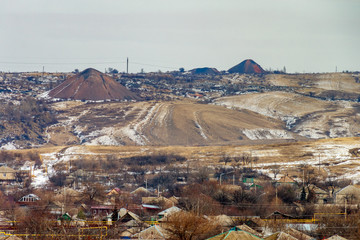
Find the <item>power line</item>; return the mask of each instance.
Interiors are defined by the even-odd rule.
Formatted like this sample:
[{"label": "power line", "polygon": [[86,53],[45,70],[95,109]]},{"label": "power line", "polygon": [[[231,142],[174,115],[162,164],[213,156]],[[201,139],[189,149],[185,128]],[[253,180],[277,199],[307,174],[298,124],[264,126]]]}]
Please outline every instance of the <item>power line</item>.
[{"label": "power line", "polygon": [[5,64],[23,65],[33,65],[37,64],[46,65],[63,65],[80,64],[114,64],[125,63],[124,61],[122,62],[117,61],[115,62],[69,62],[71,63],[67,62],[18,62],[4,61],[0,61],[0,63]]},{"label": "power line", "polygon": [[[0,61],[0,64],[4,64],[23,65],[69,65],[78,64],[82,65],[89,64],[117,64],[121,63],[122,64],[127,63],[127,61],[113,61],[93,62],[28,62],[10,61]],[[168,66],[152,64],[139,62],[131,62],[131,64],[139,65],[144,66],[154,67],[170,69],[177,69],[177,67],[172,66]]]},{"label": "power line", "polygon": [[159,65],[150,64],[137,62],[130,62],[137,65],[149,66],[154,67],[158,67],[172,69],[176,69],[176,67],[165,66]]}]

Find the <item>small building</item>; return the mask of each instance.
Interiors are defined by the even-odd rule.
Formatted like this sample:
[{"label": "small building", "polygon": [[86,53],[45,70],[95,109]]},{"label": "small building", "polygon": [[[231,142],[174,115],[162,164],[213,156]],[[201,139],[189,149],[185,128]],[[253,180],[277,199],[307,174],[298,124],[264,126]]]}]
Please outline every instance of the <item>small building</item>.
[{"label": "small building", "polygon": [[17,201],[23,203],[35,202],[40,200],[40,199],[37,195],[33,194],[29,194],[27,195],[26,195],[19,199],[21,200]]},{"label": "small building", "polygon": [[5,184],[13,182],[17,181],[16,180],[16,171],[13,169],[9,167],[5,166],[1,166],[0,169],[0,184]]},{"label": "small building", "polygon": [[292,236],[284,232],[277,232],[269,236],[264,238],[264,240],[299,240],[299,239]]},{"label": "small building", "polygon": [[90,211],[91,209],[91,215],[94,216],[101,216],[108,215],[113,212],[114,208],[114,206],[110,205],[101,205],[97,206],[91,206]]},{"label": "small building", "polygon": [[277,182],[276,180],[276,184],[275,182],[276,186],[288,185],[293,186],[291,185],[295,185],[297,184],[295,180],[287,175],[284,176],[282,176]]},{"label": "small building", "polygon": [[[316,199],[316,203],[320,204],[324,204],[331,203],[332,201],[332,199],[330,197],[329,192],[326,191],[312,184],[310,184],[309,187],[306,187],[304,188],[306,197],[307,198],[309,194],[309,191],[311,191],[314,195]],[[301,194],[303,190],[303,188],[299,188],[297,192],[297,196],[299,200],[301,198]]]},{"label": "small building", "polygon": [[110,197],[120,195],[121,191],[119,188],[113,188],[113,189],[109,191],[106,195]]},{"label": "small building", "polygon": [[151,192],[147,189],[143,187],[140,187],[134,190],[135,191],[130,192],[131,195],[144,196],[150,196],[151,194]]},{"label": "small building", "polygon": [[314,238],[308,235],[293,228],[289,227],[290,228],[287,228],[284,232],[288,234],[297,239],[306,240],[314,240]]},{"label": "small building", "polygon": [[224,239],[231,240],[239,239],[248,240],[256,240],[263,239],[250,233],[242,230],[236,227],[234,227],[228,231],[206,239],[209,240],[226,240]]},{"label": "small building", "polygon": [[345,202],[348,204],[359,204],[360,202],[360,185],[349,185],[345,187],[334,193],[334,203],[339,204],[345,204]]},{"label": "small building", "polygon": [[66,222],[65,221],[69,222],[73,219],[72,218],[68,213],[65,213],[61,215],[58,219],[59,220],[62,222]]},{"label": "small building", "polygon": [[274,212],[267,216],[266,219],[274,219],[272,220],[281,219],[295,219],[295,217],[287,214],[282,213],[278,211],[274,211]]},{"label": "small building", "polygon": [[174,206],[172,207],[171,207],[160,212],[158,214],[159,219],[163,219],[162,218],[177,212],[182,211],[181,209],[175,206]]},{"label": "small building", "polygon": [[342,237],[338,235],[335,235],[331,237],[324,240],[347,240],[347,239]]},{"label": "small building", "polygon": [[250,186],[254,184],[255,183],[254,178],[247,177],[243,177],[242,179],[242,183],[246,186]]},{"label": "small building", "polygon": [[243,225],[235,226],[239,229],[250,233],[260,238],[261,236],[262,238],[262,234],[258,232],[252,228],[245,224],[241,224]]},{"label": "small building", "polygon": [[163,240],[168,239],[168,236],[166,230],[161,227],[157,225],[154,225],[138,233],[133,235],[133,239],[146,239],[151,240]]}]

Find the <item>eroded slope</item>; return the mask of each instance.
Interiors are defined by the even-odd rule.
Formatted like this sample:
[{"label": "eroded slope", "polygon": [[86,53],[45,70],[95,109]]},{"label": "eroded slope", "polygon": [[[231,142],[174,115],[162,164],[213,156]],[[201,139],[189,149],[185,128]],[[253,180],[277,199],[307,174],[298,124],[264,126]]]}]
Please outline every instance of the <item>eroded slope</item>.
[{"label": "eroded slope", "polygon": [[[49,143],[60,144],[63,140],[65,144],[69,144],[69,139],[77,139],[78,143],[96,145],[199,145],[233,143],[237,143],[241,141],[265,139],[294,139],[295,135],[284,129],[285,125],[279,120],[246,110],[229,109],[219,106],[200,104],[189,101],[181,101],[177,102],[148,102],[126,103],[87,103],[58,103],[53,106],[60,112],[59,124],[52,126],[48,129]],[[67,136],[60,139],[59,136]]]}]

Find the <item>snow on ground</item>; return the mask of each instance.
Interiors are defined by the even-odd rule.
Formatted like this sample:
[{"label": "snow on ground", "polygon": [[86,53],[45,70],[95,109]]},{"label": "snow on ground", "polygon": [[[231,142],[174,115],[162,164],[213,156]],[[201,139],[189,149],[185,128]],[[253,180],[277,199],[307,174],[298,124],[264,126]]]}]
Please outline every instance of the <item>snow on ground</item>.
[{"label": "snow on ground", "polygon": [[[150,109],[149,111],[148,108],[142,108],[140,112],[137,114],[137,118],[134,121],[135,124],[130,124],[124,127],[120,130],[123,136],[127,137],[137,144],[140,145],[146,145],[147,142],[149,142],[147,138],[141,133],[142,127],[150,123],[153,119],[157,112],[157,110],[162,106],[158,104],[154,104]],[[145,117],[141,119],[139,118],[145,114],[146,113]]]},{"label": "snow on ground", "polygon": [[[85,145],[122,145],[121,140],[127,138],[134,142],[138,145],[145,145],[149,142],[147,138],[142,133],[142,128],[153,120],[158,111],[157,110],[164,104],[154,104],[150,109],[146,107],[142,107],[136,115],[134,121],[125,126],[120,128],[111,127],[107,127],[88,133],[90,134],[84,135],[82,134],[83,128],[76,126],[74,131],[82,142],[86,142]],[[125,116],[130,113],[126,111]],[[162,115],[161,117],[166,117],[166,115]]]},{"label": "snow on ground", "polygon": [[201,137],[202,136],[206,141],[208,138],[204,132],[202,127],[201,126],[198,121],[197,112],[194,112],[195,126],[199,129]]},{"label": "snow on ground", "polygon": [[83,145],[103,145],[112,146],[116,146],[120,145],[118,141],[112,136],[105,135],[94,139],[89,142],[88,142]]},{"label": "snow on ground", "polygon": [[44,92],[38,95],[37,97],[40,98],[47,99],[51,98],[49,95],[50,91],[45,91],[47,92]]},{"label": "snow on ground", "polygon": [[41,188],[39,187],[46,186],[49,182],[49,175],[42,169],[37,169],[33,171],[34,178],[33,176],[32,180],[31,185],[36,188]]},{"label": "snow on ground", "polygon": [[[158,108],[159,109],[163,109],[160,111],[158,109],[157,113],[157,115],[155,121],[155,125],[161,125],[159,126],[165,125],[163,124],[167,122],[166,121],[170,112],[168,108],[168,106],[164,106],[164,104],[160,104]],[[164,109],[165,108],[167,109]]]},{"label": "snow on ground", "polygon": [[281,120],[285,122],[286,124],[286,128],[289,129],[290,129],[295,125],[296,121],[300,118],[293,116],[285,116],[281,117]]},{"label": "snow on ground", "polygon": [[123,135],[127,137],[134,142],[139,145],[145,145],[145,143],[142,137],[142,136],[139,135],[138,132],[137,132],[129,126],[125,126],[127,127],[124,127],[120,130],[122,134]]},{"label": "snow on ground", "polygon": [[355,168],[350,169],[344,174],[342,176],[338,176],[337,179],[344,179],[342,178],[350,179],[352,180],[354,184],[358,184],[360,181],[360,166]]},{"label": "snow on ground", "polygon": [[302,136],[313,139],[318,139],[327,138],[327,136],[322,130],[316,129],[315,129],[311,126],[305,127],[307,126],[299,126],[301,127],[297,127],[296,133]]},{"label": "snow on ground", "polygon": [[332,127],[330,128],[330,132],[329,134],[330,138],[341,137],[351,137],[352,135],[350,131],[350,124],[345,120],[347,119],[335,118],[334,117]]},{"label": "snow on ground", "polygon": [[37,188],[45,186],[49,183],[49,178],[56,173],[54,166],[59,163],[67,163],[68,161],[81,158],[81,155],[87,155],[94,154],[87,151],[85,147],[81,146],[73,146],[75,147],[70,147],[66,149],[63,153],[57,152],[47,153],[41,154],[43,162],[41,168],[35,170],[34,168],[34,164],[30,162],[25,162],[21,170],[26,170],[34,169],[32,173],[33,176],[31,185]]},{"label": "snow on ground", "polygon": [[268,139],[293,139],[293,138],[292,134],[284,130],[278,129],[269,129],[263,128],[265,129],[258,128],[256,129],[246,129],[242,130],[243,134],[248,138],[251,140]]},{"label": "snow on ground", "polygon": [[[354,181],[360,181],[355,179],[360,179],[360,162],[358,158],[354,158],[349,152],[350,149],[359,147],[359,144],[339,144],[335,143],[319,144],[312,147],[306,150],[316,153],[312,158],[305,161],[281,162],[277,162],[257,163],[256,167],[260,171],[269,174],[269,167],[276,165],[280,166],[281,168],[285,168],[296,167],[300,165],[305,164],[314,166],[318,166],[319,160],[323,170],[329,172],[329,168],[338,166],[342,166],[346,167],[348,164],[347,170],[341,175],[337,176],[338,179],[344,178],[351,179]],[[252,155],[255,156],[261,157],[262,150],[254,151]],[[325,167],[325,164],[329,166],[330,167]],[[266,156],[266,154],[262,156]]]},{"label": "snow on ground", "polygon": [[320,154],[320,158],[326,160],[347,160],[353,157],[351,155],[349,152],[350,149],[357,148],[360,146],[360,144],[355,144],[357,143],[351,144],[339,144],[333,143],[321,144],[319,143],[314,150],[317,154]]},{"label": "snow on ground", "polygon": [[277,118],[279,114],[280,113],[274,113],[273,109],[265,108],[260,106],[256,104],[245,104],[241,102],[236,99],[232,99],[231,97],[225,97],[217,100],[217,102],[215,102],[215,106],[216,105],[224,106],[230,109],[234,108],[246,109],[251,111],[256,112],[265,116],[270,117]]},{"label": "snow on ground", "polygon": [[0,147],[0,150],[14,150],[19,148],[12,142],[9,142],[5,144]]},{"label": "snow on ground", "polygon": [[[47,165],[43,163],[42,168],[35,169],[34,164],[33,162],[26,161],[22,167],[19,169],[24,171],[28,171],[32,170],[31,174],[32,174],[31,182],[31,186],[35,188],[40,188],[47,185],[49,182],[49,176],[51,176],[52,175],[48,173],[45,171],[49,168],[46,167]],[[52,170],[51,167],[50,170]],[[54,173],[54,171],[51,172]]]}]

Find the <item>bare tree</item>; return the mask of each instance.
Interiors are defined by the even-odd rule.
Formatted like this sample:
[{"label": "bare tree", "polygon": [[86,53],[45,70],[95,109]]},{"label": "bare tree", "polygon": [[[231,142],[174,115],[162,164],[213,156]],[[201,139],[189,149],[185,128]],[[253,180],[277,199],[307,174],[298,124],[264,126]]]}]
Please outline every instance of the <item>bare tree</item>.
[{"label": "bare tree", "polygon": [[230,157],[226,155],[225,155],[221,157],[219,161],[219,162],[223,162],[226,166],[227,164],[228,163],[232,162],[233,159]]},{"label": "bare tree", "polygon": [[274,166],[273,164],[270,168],[270,170],[273,174],[274,176],[274,178],[275,180],[277,176],[280,172],[280,166],[276,164]]},{"label": "bare tree", "polygon": [[174,240],[192,240],[205,239],[215,234],[219,231],[219,226],[213,221],[207,219],[202,216],[199,216],[194,213],[181,211],[170,215],[166,224],[165,227],[169,236],[169,239]]},{"label": "bare tree", "polygon": [[86,202],[91,203],[103,200],[105,197],[105,190],[104,186],[98,183],[88,182],[83,185],[85,185],[85,189],[83,193],[84,197]]},{"label": "bare tree", "polygon": [[309,202],[315,202],[316,200],[316,196],[313,189],[316,183],[319,182],[319,175],[315,173],[315,170],[310,165],[306,164],[302,164],[299,166],[300,172],[301,170],[300,177],[301,181],[302,179],[303,186],[307,191],[308,194],[306,200]]}]

